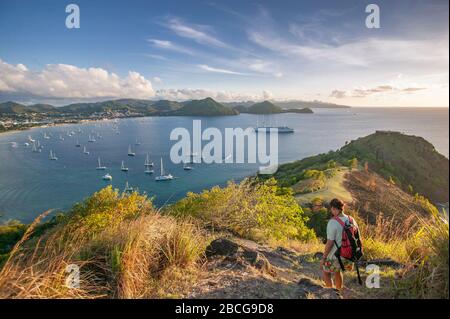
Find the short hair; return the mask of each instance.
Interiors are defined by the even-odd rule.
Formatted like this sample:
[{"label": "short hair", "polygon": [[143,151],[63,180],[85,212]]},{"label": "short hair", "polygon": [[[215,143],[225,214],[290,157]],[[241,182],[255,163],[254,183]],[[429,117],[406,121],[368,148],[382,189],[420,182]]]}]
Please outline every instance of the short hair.
[{"label": "short hair", "polygon": [[329,207],[333,207],[341,211],[342,211],[344,206],[344,202],[341,200],[337,198],[335,198],[331,200],[329,205],[331,206]]}]

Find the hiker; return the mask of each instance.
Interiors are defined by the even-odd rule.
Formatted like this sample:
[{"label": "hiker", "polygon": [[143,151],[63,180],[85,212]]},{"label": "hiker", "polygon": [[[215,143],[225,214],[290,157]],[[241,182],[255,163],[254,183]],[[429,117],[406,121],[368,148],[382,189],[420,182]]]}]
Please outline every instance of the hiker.
[{"label": "hiker", "polygon": [[[323,277],[326,287],[333,288],[332,276],[334,275],[334,282],[336,290],[341,291],[343,287],[343,272],[353,270],[353,263],[357,266],[357,262],[362,256],[362,247],[359,235],[358,227],[355,220],[344,213],[344,202],[336,198],[329,203],[331,213],[331,217],[327,225],[327,239],[323,256],[321,262],[321,268],[323,273]],[[362,283],[357,267],[359,284]]]}]

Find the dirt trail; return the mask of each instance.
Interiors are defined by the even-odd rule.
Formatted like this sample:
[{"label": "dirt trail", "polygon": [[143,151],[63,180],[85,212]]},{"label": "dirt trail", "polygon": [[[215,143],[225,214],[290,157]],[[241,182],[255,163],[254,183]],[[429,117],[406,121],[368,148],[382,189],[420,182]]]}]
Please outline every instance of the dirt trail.
[{"label": "dirt trail", "polygon": [[362,297],[351,289],[346,288],[340,297],[333,289],[323,288],[320,278],[319,260],[312,255],[300,255],[292,251],[282,248],[275,249],[246,240],[235,238],[228,238],[233,242],[239,245],[239,250],[255,252],[270,263],[270,270],[259,269],[238,256],[216,256],[205,263],[203,271],[198,283],[192,289],[186,298],[269,298],[310,299],[324,298],[329,299]]}]

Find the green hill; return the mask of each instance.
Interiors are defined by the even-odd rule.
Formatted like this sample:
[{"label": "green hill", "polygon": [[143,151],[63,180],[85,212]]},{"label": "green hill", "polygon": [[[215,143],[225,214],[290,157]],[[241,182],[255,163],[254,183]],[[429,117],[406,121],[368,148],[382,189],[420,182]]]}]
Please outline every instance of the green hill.
[{"label": "green hill", "polygon": [[247,112],[253,114],[267,114],[282,113],[283,109],[280,107],[273,104],[272,102],[268,101],[264,101],[262,102],[253,104],[253,105],[248,108]]},{"label": "green hill", "polygon": [[339,150],[306,158],[302,160],[280,166],[275,176],[284,186],[291,186],[299,182],[307,170],[323,170],[329,167],[340,165],[346,166],[358,163],[362,165],[368,164],[369,168],[409,193],[417,193],[426,197],[435,202],[445,203],[449,201],[449,160],[435,150],[434,146],[421,137],[405,135],[397,132],[388,132],[378,131],[373,134],[350,142]]},{"label": "green hill", "polygon": [[236,115],[239,113],[232,109],[227,107],[211,98],[207,98],[202,100],[193,100],[188,102],[181,108],[175,111],[170,112],[170,115],[189,116],[215,116],[232,115]]},{"label": "green hill", "polygon": [[45,104],[39,104],[29,105],[29,106],[14,102],[9,101],[9,102],[0,103],[0,113],[13,115],[14,114],[37,113],[50,112],[54,112],[56,108],[51,105]]},{"label": "green hill", "polygon": [[171,111],[180,109],[180,108],[184,106],[180,103],[175,101],[165,100],[160,100],[152,104],[152,106],[155,110],[160,111]]}]

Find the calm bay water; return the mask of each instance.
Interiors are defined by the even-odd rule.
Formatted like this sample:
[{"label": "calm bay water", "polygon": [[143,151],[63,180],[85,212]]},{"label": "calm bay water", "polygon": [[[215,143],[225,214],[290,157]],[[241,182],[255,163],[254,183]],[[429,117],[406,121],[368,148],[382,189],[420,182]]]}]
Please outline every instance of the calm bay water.
[{"label": "calm bay water", "polygon": [[[120,135],[115,134],[112,121],[107,121],[33,129],[25,131],[0,134],[0,216],[0,221],[15,219],[28,222],[47,209],[66,209],[108,184],[120,189],[124,188],[126,182],[151,196],[155,196],[155,203],[159,205],[179,199],[189,191],[198,191],[216,185],[223,185],[229,180],[239,180],[256,172],[258,164],[197,164],[192,171],[184,171],[181,164],[174,165],[169,158],[170,148],[175,142],[169,140],[171,129],[178,127],[184,127],[191,131],[193,119],[202,119],[202,128],[217,127],[223,132],[224,128],[231,127],[245,128],[255,126],[258,116],[243,114],[238,116],[206,118],[190,117],[155,117],[119,120],[117,124]],[[353,108],[349,109],[315,109],[315,114],[280,114],[266,117],[267,121],[281,125],[285,124],[295,129],[295,134],[279,135],[279,161],[283,163],[339,148],[347,141],[370,134],[378,130],[393,130],[423,137],[432,143],[441,154],[449,156],[449,109],[385,108]],[[163,157],[165,169],[177,178],[168,182],[154,182],[154,176],[144,174],[144,162],[146,153],[150,154],[151,159],[155,164],[155,174],[159,173],[159,159]],[[24,145],[29,135],[34,139],[38,139],[44,147],[41,153],[36,153]],[[106,171],[96,171],[98,156],[114,178],[110,183],[101,180]],[[94,143],[88,143],[88,136],[92,131],[103,136]],[[77,140],[88,148],[89,155],[83,154],[82,149],[75,146]],[[54,150],[59,160],[49,161],[49,149]],[[130,170],[126,173],[119,170],[123,159]],[[127,157],[127,151],[131,144],[136,157]],[[68,130],[77,132],[79,128],[83,131],[71,137],[67,136]],[[9,142],[17,142],[19,146],[13,149]],[[51,135],[51,139],[43,139],[43,133]],[[64,137],[64,142],[59,139],[60,134]],[[135,145],[137,139],[142,145]]]}]

